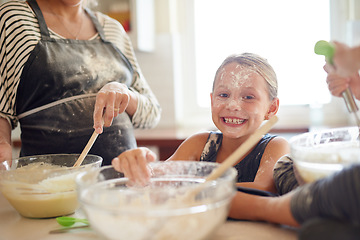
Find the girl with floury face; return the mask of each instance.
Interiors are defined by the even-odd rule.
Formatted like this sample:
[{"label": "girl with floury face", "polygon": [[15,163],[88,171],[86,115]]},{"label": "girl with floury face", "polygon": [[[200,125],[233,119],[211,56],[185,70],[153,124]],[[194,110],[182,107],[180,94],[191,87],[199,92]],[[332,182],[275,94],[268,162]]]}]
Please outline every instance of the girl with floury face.
[{"label": "girl with floury face", "polygon": [[[211,99],[212,119],[219,131],[196,133],[185,140],[168,160],[179,160],[204,161],[221,163],[252,135],[264,121],[269,119],[276,114],[279,108],[279,100],[277,96],[277,79],[274,71],[265,59],[255,54],[245,53],[243,54],[228,56],[216,72]],[[237,186],[252,188],[277,193],[273,178],[273,168],[278,159],[290,152],[288,143],[285,139],[267,133],[249,152],[234,165],[238,172]],[[151,176],[151,172],[147,164],[156,160],[156,155],[147,148],[138,148],[124,152],[112,161],[114,168],[122,172],[131,180],[138,184],[145,185]],[[229,215],[236,217],[236,212],[245,210],[237,208],[237,201],[235,195]]]}]

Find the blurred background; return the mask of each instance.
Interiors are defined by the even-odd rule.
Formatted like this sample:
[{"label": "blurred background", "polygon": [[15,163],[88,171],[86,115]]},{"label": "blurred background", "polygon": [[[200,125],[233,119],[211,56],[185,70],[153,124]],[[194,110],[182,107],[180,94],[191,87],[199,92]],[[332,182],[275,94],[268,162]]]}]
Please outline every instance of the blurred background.
[{"label": "blurred background", "polygon": [[[274,131],[287,137],[303,132],[321,128],[329,128],[355,125],[355,119],[349,115],[343,99],[330,96],[325,81],[326,75],[323,69],[324,57],[314,54],[314,45],[319,40],[337,40],[352,45],[360,44],[360,0],[307,0],[297,1],[275,0],[108,0],[100,0],[96,9],[120,21],[128,32],[133,42],[138,60],[144,75],[157,97],[163,109],[161,121],[154,130],[137,130],[138,143],[142,145],[153,146],[157,149],[164,147],[170,153],[184,138],[198,131],[214,129],[211,118],[210,107],[210,94],[214,75],[218,67],[227,56],[234,53],[251,52],[256,53],[268,59],[278,76],[280,105],[279,121]],[[16,129],[12,137],[16,140],[18,132]]]},{"label": "blurred background", "polygon": [[215,72],[225,57],[233,53],[254,52],[268,59],[278,75],[279,85],[280,111],[278,128],[286,128],[293,129],[319,126],[330,127],[351,125],[355,123],[348,113],[342,99],[330,97],[325,81],[326,75],[322,68],[324,64],[324,58],[315,54],[313,50],[315,43],[319,40],[338,40],[352,45],[360,43],[360,0],[309,0],[297,1],[275,0],[254,0],[250,1],[242,0],[101,0],[97,9],[112,16],[125,16],[123,23],[127,28],[135,46],[138,59],[145,75],[163,107],[163,115],[158,128],[212,128],[209,96]]}]

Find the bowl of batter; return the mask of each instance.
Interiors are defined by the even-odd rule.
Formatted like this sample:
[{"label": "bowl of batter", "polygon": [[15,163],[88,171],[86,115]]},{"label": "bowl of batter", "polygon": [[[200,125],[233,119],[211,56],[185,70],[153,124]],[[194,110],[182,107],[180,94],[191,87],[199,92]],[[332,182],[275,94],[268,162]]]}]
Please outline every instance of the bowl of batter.
[{"label": "bowl of batter", "polygon": [[30,218],[49,218],[66,215],[73,213],[79,206],[77,195],[75,179],[78,174],[85,171],[96,168],[100,168],[102,161],[101,156],[90,155],[86,156],[81,166],[77,167],[73,167],[80,154],[50,154],[46,155],[29,156],[16,159],[10,163],[5,161],[0,164],[0,190],[4,196],[9,202],[22,216]]},{"label": "bowl of batter", "polygon": [[109,167],[103,167],[99,169],[79,174],[76,180],[78,186],[79,200],[92,228],[106,239],[130,239],[134,240],[151,239],[208,239],[211,235],[227,218],[231,200],[235,194],[235,179],[237,172],[234,168],[230,168],[219,178],[213,181],[204,182],[206,177],[217,167],[217,163],[191,161],[168,161],[151,163],[152,176],[146,186],[138,186],[131,183],[128,179]]}]

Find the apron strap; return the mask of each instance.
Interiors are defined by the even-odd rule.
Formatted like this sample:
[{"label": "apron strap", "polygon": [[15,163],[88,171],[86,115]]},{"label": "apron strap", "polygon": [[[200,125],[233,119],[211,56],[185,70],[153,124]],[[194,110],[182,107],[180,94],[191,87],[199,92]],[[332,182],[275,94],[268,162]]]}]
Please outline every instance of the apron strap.
[{"label": "apron strap", "polygon": [[[43,15],[36,1],[37,0],[27,0],[28,3],[33,10],[38,20],[40,29],[41,35],[43,39],[50,39],[50,34]],[[98,20],[90,9],[86,8],[83,8],[90,17],[102,41],[105,41],[105,35],[102,27]]]},{"label": "apron strap", "polygon": [[81,99],[90,98],[96,98],[96,93],[92,93],[88,94],[78,95],[58,100],[35,108],[22,113],[17,116],[19,120],[23,118],[32,114],[34,114],[43,110],[45,110],[50,108],[64,103]]},{"label": "apron strap", "polygon": [[86,8],[84,8],[86,12],[90,17],[100,37],[103,41],[107,41],[105,39],[105,35],[103,29],[103,28],[98,20],[90,9]]},{"label": "apron strap", "polygon": [[43,39],[50,39],[50,34],[48,28],[46,24],[42,13],[36,1],[37,0],[27,0],[28,3],[33,10],[38,20],[40,29],[40,32]]}]

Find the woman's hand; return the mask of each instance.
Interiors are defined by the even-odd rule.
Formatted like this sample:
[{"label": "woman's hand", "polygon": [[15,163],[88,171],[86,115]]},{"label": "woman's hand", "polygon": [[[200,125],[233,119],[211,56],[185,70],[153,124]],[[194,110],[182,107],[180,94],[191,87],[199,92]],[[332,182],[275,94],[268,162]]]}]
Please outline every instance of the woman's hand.
[{"label": "woman's hand", "polygon": [[332,95],[337,97],[341,97],[343,92],[348,88],[350,88],[355,97],[359,100],[360,98],[360,78],[359,73],[356,73],[348,77],[343,77],[337,74],[337,73],[333,67],[333,66],[327,64],[324,66],[324,70],[328,73],[326,80],[327,84],[328,84],[328,88]]},{"label": "woman's hand", "polygon": [[335,41],[333,43],[335,46],[335,52],[333,58],[333,62],[335,67],[338,74],[344,77],[349,77],[353,75],[359,71],[360,65],[360,55],[359,57],[360,46],[351,48],[345,44]]},{"label": "woman's hand", "polygon": [[350,78],[347,78],[341,77],[338,75],[334,73],[329,73],[327,76],[326,80],[328,87],[329,90],[332,95],[337,97],[341,97],[343,92],[349,87],[350,83]]},{"label": "woman's hand", "polygon": [[[129,115],[133,115],[136,110],[137,109],[133,107],[137,105],[137,101],[132,103],[130,101],[135,99],[134,94],[130,91],[126,85],[118,82],[111,82],[102,87],[96,96],[96,100],[93,117],[94,119],[94,128],[99,135],[103,132],[103,126],[107,127],[111,125],[113,120],[117,115],[127,111]],[[131,109],[129,109],[131,103]]]},{"label": "woman's hand", "polygon": [[117,157],[112,160],[112,166],[118,171],[124,173],[125,177],[129,178],[129,180],[137,184],[144,186],[149,180],[151,176],[151,170],[148,166],[148,162],[154,162],[156,158],[156,154],[149,149],[144,147],[139,147],[139,148],[128,150],[122,153]]}]

